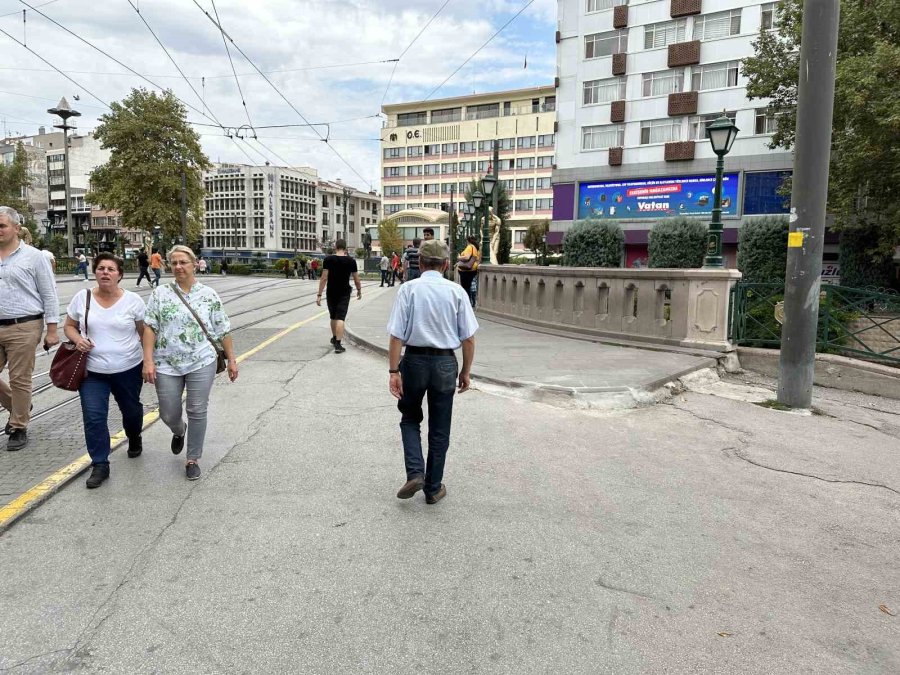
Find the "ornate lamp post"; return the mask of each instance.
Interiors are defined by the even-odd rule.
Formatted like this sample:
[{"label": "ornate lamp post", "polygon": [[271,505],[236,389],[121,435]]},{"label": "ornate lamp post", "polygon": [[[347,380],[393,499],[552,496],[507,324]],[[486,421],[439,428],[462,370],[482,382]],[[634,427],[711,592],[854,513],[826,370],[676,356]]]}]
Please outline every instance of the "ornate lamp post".
[{"label": "ornate lamp post", "polygon": [[724,262],[722,252],[722,242],[723,226],[721,218],[722,206],[722,188],[724,165],[724,158],[730,151],[739,130],[727,116],[723,115],[709,125],[707,129],[710,142],[713,150],[717,157],[714,203],[708,233],[707,253],[704,262],[704,269],[724,269]]},{"label": "ornate lamp post", "polygon": [[484,206],[484,220],[482,234],[482,261],[487,261],[487,265],[491,263],[490,252],[490,210],[491,196],[493,195],[497,182],[497,178],[491,174],[487,174],[481,180],[486,199]]},{"label": "ornate lamp post", "polygon": [[65,164],[64,171],[65,208],[67,236],[67,253],[70,258],[74,255],[74,223],[71,200],[70,169],[68,137],[68,131],[77,127],[68,124],[68,119],[72,117],[79,117],[81,113],[71,108],[63,96],[56,108],[48,109],[48,113],[59,116],[62,120],[62,124],[53,126],[64,131],[64,160]]}]

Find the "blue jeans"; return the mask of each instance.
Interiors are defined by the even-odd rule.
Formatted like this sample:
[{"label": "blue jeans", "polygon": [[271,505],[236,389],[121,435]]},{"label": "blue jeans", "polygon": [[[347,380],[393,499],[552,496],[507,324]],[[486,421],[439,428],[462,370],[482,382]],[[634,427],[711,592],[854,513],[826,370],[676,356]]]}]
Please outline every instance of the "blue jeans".
[{"label": "blue jeans", "polygon": [[385,284],[390,285],[390,270],[381,270],[381,286],[387,285]]},{"label": "blue jeans", "polygon": [[79,390],[81,401],[86,446],[93,464],[108,464],[110,451],[110,435],[108,426],[109,396],[112,394],[122,414],[124,431],[129,439],[141,437],[143,422],[143,407],[140,401],[140,392],[143,384],[142,377],[142,365],[139,364],[133,368],[117,373],[108,374],[89,371]]},{"label": "blue jeans", "polygon": [[[424,477],[424,491],[426,495],[435,494],[440,489],[450,437],[453,401],[458,375],[458,364],[455,356],[433,356],[416,354],[404,356],[400,365],[403,394],[397,406],[402,415],[400,425],[408,481],[416,477]],[[428,458],[426,467],[423,457],[420,428],[424,417],[422,404],[427,395],[428,407]]]},{"label": "blue jeans", "polygon": [[[161,277],[161,269],[159,268],[151,268],[153,272],[156,287],[159,287],[159,285]],[[151,286],[153,284],[152,280],[151,282]]]},{"label": "blue jeans", "polygon": [[88,267],[87,263],[78,262],[77,267],[76,276],[83,274],[85,279],[88,280]]},{"label": "blue jeans", "polygon": [[407,270],[406,275],[403,282],[411,281],[415,279],[419,278],[420,274],[419,268],[412,268],[412,267]]}]

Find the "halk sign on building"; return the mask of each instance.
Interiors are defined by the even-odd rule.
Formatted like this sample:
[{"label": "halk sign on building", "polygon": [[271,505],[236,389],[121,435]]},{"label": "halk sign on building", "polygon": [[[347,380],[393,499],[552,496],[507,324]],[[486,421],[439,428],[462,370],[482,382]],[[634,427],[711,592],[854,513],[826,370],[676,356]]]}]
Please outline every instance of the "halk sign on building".
[{"label": "halk sign on building", "polygon": [[[715,176],[692,176],[643,179],[596,183],[585,183],[580,185],[578,210],[578,219],[656,219],[681,215],[690,216],[711,216],[713,205]],[[724,174],[722,194],[722,216],[737,216],[738,173]]]}]

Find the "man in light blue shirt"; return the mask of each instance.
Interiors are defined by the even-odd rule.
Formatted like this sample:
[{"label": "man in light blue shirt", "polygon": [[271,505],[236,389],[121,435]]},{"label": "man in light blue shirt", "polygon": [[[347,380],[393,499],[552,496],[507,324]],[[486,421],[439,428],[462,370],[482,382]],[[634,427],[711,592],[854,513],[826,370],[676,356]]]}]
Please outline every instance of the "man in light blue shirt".
[{"label": "man in light blue shirt", "polygon": [[[420,277],[401,286],[394,303],[388,325],[390,339],[389,354],[390,392],[399,400],[398,407],[402,415],[400,425],[408,480],[396,495],[401,499],[411,498],[420,490],[424,490],[427,504],[436,504],[447,492],[442,480],[451,427],[453,399],[458,384],[460,394],[470,387],[470,373],[475,351],[474,335],[478,327],[468,296],[462,287],[442,277],[449,264],[449,251],[442,242],[432,240],[424,243],[419,250]],[[427,468],[423,458],[421,438],[421,423],[424,417],[422,405],[426,395],[428,403],[428,455]],[[460,370],[454,350],[462,346],[463,364]]]}]

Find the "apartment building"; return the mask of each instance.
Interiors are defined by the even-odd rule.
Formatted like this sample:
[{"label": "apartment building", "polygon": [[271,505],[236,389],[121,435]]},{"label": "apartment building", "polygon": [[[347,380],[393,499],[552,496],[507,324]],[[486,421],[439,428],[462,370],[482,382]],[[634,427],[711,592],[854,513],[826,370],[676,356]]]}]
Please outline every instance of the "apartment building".
[{"label": "apartment building", "polygon": [[[435,100],[386,105],[381,109],[387,118],[381,134],[382,191],[385,216],[393,215],[405,210],[447,209],[453,192],[455,204],[459,204],[472,180],[484,175],[491,167],[493,142],[498,140],[500,149],[499,178],[507,189],[512,205],[510,223],[515,247],[522,248],[522,236],[530,223],[551,218],[553,206],[551,175],[555,159],[555,134],[556,89],[552,86],[540,87]],[[405,228],[404,237],[421,236],[421,227]],[[443,225],[439,238],[448,236]]]},{"label": "apartment building", "polygon": [[[549,244],[561,243],[563,234],[574,221],[589,218],[617,221],[625,231],[628,266],[646,262],[648,234],[657,218],[679,215],[710,219],[716,160],[706,136],[706,126],[724,112],[741,130],[727,159],[723,188],[724,250],[728,263],[734,266],[739,225],[748,217],[788,212],[787,199],[776,191],[792,170],[792,154],[767,148],[776,123],[764,100],[749,101],[740,61],[754,53],[752,44],[761,31],[775,26],[777,3],[754,0],[559,0],[557,43],[558,99],[557,167],[553,174],[554,209]],[[833,239],[825,258],[835,256]]]},{"label": "apartment building", "polygon": [[255,166],[236,164],[219,164],[203,175],[206,196],[202,254],[209,258],[220,258],[224,256],[246,260],[261,252],[268,258],[290,257],[299,252],[317,250],[319,241],[317,226],[317,186],[319,179],[315,169],[303,167],[298,169],[272,166]]},{"label": "apartment building", "polygon": [[381,204],[381,199],[376,192],[365,192],[358,190],[339,181],[329,181],[319,180],[318,185],[318,219],[320,241],[330,243],[341,238],[346,239],[350,252],[363,247],[363,235],[373,228],[377,229]]}]

